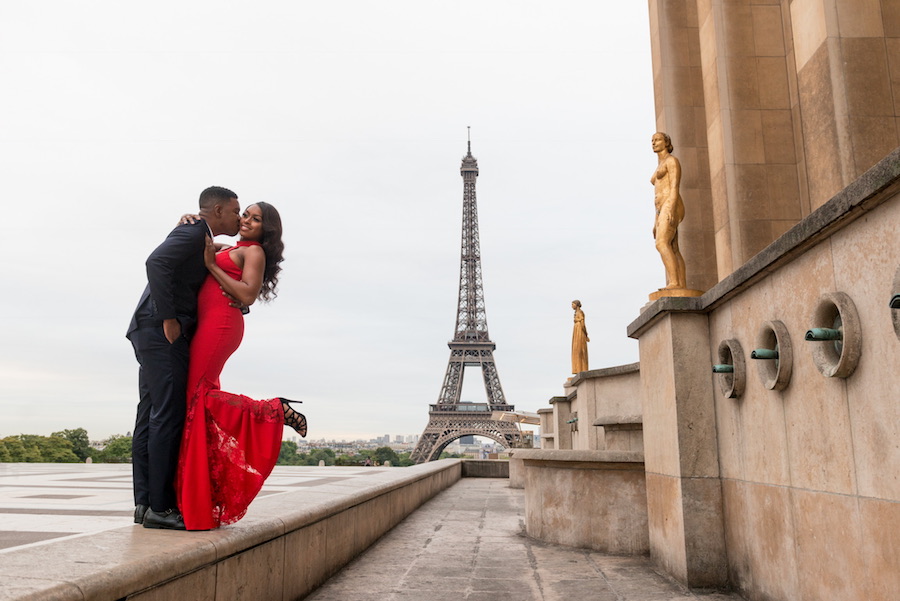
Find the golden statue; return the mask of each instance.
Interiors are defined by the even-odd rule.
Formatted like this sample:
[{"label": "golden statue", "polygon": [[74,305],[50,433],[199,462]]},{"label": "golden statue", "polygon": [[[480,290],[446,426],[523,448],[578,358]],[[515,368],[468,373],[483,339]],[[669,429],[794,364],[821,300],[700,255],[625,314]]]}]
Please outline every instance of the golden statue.
[{"label": "golden statue", "polygon": [[571,302],[574,312],[574,326],[572,340],[572,373],[575,374],[588,370],[588,356],[587,343],[590,341],[586,329],[584,313],[581,308],[581,303],[578,299]]},{"label": "golden statue", "polygon": [[652,148],[658,156],[658,166],[650,180],[655,189],[655,201],[656,215],[653,231],[657,249],[661,256],[666,274],[666,289],[684,289],[686,285],[686,276],[685,263],[678,246],[678,227],[685,215],[684,203],[680,194],[681,168],[679,160],[671,154],[673,147],[670,137],[666,133],[658,132],[652,136]]}]

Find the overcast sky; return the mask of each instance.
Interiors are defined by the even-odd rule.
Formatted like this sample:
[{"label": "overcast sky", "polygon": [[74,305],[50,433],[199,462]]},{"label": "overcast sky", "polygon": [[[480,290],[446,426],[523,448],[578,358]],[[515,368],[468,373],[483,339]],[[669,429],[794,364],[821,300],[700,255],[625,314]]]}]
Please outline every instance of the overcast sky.
[{"label": "overcast sky", "polygon": [[[652,292],[664,284],[664,272],[651,236],[654,116],[647,2],[425,1],[135,2],[59,1],[0,3],[0,193],[6,218],[2,304],[4,344],[0,348],[0,436],[85,427],[93,440],[133,429],[138,366],[124,332],[146,281],[144,261],[184,212],[196,211],[198,193],[209,185],[223,185],[238,193],[242,205],[268,201],[281,211],[287,252],[277,301],[255,305],[246,321],[245,340],[222,374],[223,389],[261,398],[284,396],[303,400],[312,439],[421,434],[442,385],[456,318],[462,202],[461,159],[465,153],[467,125],[480,169],[477,190],[486,309],[499,375],[507,398],[520,410],[535,411],[559,394],[569,373],[573,298],[581,299],[587,317],[591,369],[637,362],[638,347],[624,332]],[[468,368],[463,400],[484,401],[480,372]]]}]

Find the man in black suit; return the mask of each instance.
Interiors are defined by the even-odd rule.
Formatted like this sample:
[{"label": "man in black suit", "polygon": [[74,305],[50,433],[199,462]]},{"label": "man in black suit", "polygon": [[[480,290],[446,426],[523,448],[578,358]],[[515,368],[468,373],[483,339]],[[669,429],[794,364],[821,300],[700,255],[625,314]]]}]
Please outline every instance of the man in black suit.
[{"label": "man in black suit", "polygon": [[138,304],[127,333],[139,364],[139,401],[133,439],[133,481],[135,504],[135,522],[150,528],[184,529],[183,519],[177,508],[175,482],[179,450],[186,411],[186,386],[190,340],[197,320],[197,294],[208,272],[204,264],[205,239],[221,234],[237,235],[240,224],[240,209],[236,194],[223,187],[209,187],[201,193],[199,200],[201,219],[194,223],[177,226],[146,260],[148,283]]}]

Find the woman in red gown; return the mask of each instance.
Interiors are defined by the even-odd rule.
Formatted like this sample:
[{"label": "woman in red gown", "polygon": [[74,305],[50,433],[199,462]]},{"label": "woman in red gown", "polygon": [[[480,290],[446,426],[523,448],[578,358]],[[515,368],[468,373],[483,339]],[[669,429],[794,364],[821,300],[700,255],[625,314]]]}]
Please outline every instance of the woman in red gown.
[{"label": "woman in red gown", "polygon": [[266,302],[274,298],[283,249],[280,215],[270,204],[261,202],[248,207],[242,216],[239,243],[218,252],[209,238],[204,259],[210,272],[198,295],[198,324],[190,346],[186,420],[183,432],[176,485],[179,505],[187,530],[207,530],[240,520],[272,470],[279,455],[284,424],[293,427],[302,437],[306,436],[306,417],[290,408],[286,399],[257,400],[220,390],[219,377],[227,360],[240,344],[243,334],[243,315],[222,292],[248,306],[258,298]]}]

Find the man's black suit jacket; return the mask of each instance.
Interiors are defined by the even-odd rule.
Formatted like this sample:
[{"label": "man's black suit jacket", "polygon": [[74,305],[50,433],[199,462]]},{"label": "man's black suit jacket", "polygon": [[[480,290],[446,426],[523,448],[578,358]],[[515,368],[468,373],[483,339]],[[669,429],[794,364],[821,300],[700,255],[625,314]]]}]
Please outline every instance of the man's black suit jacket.
[{"label": "man's black suit jacket", "polygon": [[210,231],[205,221],[199,220],[193,224],[178,225],[169,235],[151,254],[146,261],[148,283],[141,297],[128,329],[127,336],[140,327],[161,325],[164,319],[177,318],[181,324],[183,334],[190,338],[196,324],[197,314],[197,294],[208,272],[204,264],[205,239]]}]

